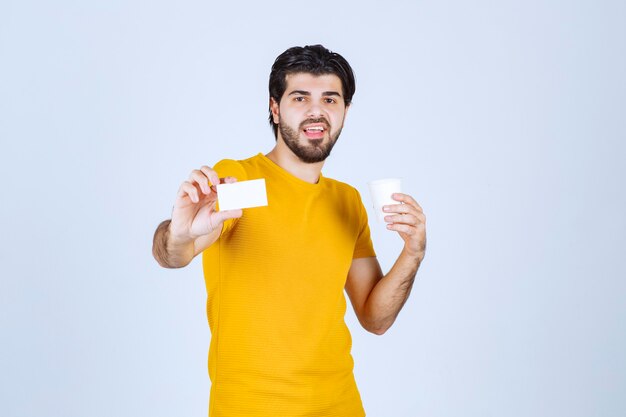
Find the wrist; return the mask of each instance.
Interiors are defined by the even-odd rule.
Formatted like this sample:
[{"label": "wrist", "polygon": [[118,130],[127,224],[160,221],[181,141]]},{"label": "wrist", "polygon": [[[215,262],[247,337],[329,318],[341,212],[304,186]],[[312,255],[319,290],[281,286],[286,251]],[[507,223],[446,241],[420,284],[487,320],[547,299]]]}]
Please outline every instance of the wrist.
[{"label": "wrist", "polygon": [[401,253],[401,257],[403,257],[413,262],[417,265],[421,264],[422,261],[425,255],[425,250],[413,250],[405,247]]},{"label": "wrist", "polygon": [[189,264],[193,258],[194,240],[187,237],[180,237],[172,233],[171,221],[167,220],[160,225],[161,232],[156,234],[159,234],[158,243],[155,238],[155,250],[153,250],[155,257],[161,266],[168,268],[179,268]]},{"label": "wrist", "polygon": [[172,227],[172,222],[170,220],[164,232],[165,234],[165,239],[169,246],[183,246],[193,242],[196,239],[187,233],[181,232]]}]

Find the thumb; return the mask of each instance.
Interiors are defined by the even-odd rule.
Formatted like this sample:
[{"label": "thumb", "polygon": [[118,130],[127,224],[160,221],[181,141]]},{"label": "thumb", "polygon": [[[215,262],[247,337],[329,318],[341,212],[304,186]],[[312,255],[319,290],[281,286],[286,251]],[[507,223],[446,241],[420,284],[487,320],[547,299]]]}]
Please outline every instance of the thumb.
[{"label": "thumb", "polygon": [[236,209],[234,210],[229,210],[219,211],[215,213],[215,219],[218,224],[223,222],[228,219],[236,218],[240,218],[243,214],[243,210],[241,209]]}]

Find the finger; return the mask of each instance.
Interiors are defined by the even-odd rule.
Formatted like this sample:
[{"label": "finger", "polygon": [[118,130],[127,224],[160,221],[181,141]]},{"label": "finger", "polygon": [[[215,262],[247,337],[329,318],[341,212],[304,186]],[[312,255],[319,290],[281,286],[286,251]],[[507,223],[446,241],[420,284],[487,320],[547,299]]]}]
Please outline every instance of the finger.
[{"label": "finger", "polygon": [[209,186],[209,178],[205,174],[205,173],[199,170],[193,170],[190,174],[189,178],[189,182],[193,183],[198,184],[201,190],[204,194],[210,194],[211,190]]},{"label": "finger", "polygon": [[406,204],[409,204],[414,207],[420,211],[423,211],[421,207],[410,195],[401,193],[395,193],[391,195],[394,200],[402,202]]},{"label": "finger", "polygon": [[416,224],[426,224],[426,217],[424,213],[420,211],[408,204],[402,204],[400,205],[384,206],[383,210],[390,215],[392,215],[395,213],[415,216],[416,221],[417,220]]},{"label": "finger", "polygon": [[416,232],[416,227],[405,224],[399,223],[392,223],[387,225],[387,229],[395,231],[409,235],[414,235]]},{"label": "finger", "polygon": [[418,223],[418,219],[416,216],[409,214],[400,214],[396,215],[393,215],[385,216],[385,221],[388,222],[396,224],[396,223],[412,225],[412,226],[416,226]]},{"label": "finger", "polygon": [[[219,178],[219,184],[229,184],[237,182],[237,179],[234,177],[225,177],[223,178]],[[211,185],[210,187],[213,192],[217,193],[217,190],[216,185]]]},{"label": "finger", "polygon": [[185,181],[181,185],[178,192],[178,197],[183,198],[188,196],[191,201],[195,203],[199,203],[199,194],[198,190],[194,185],[189,182]]},{"label": "finger", "polygon": [[200,172],[204,173],[209,180],[211,185],[214,186],[221,183],[218,175],[216,171],[215,171],[210,167],[205,165],[200,168]]},{"label": "finger", "polygon": [[389,205],[383,206],[383,211],[387,213],[411,213],[417,215],[419,212],[417,208],[409,204],[398,204],[394,205]]},{"label": "finger", "polygon": [[218,222],[222,222],[225,220],[234,218],[238,218],[242,217],[243,213],[243,209],[236,209],[234,210],[228,210],[220,211],[216,213],[216,219]]}]

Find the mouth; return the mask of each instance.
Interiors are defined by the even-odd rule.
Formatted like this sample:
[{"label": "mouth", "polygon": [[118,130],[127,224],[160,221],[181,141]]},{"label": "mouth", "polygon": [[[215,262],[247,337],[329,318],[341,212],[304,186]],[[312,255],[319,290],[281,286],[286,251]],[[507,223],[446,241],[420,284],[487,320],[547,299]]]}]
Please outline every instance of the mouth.
[{"label": "mouth", "polygon": [[328,130],[326,125],[321,123],[316,123],[314,124],[310,124],[303,127],[302,131],[308,139],[320,139],[324,137],[327,130]]}]

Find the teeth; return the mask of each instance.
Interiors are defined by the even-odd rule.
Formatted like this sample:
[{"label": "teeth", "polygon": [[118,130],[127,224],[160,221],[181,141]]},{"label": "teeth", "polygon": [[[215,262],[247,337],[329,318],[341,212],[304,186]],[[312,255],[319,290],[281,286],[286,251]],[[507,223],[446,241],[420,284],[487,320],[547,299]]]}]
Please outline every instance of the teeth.
[{"label": "teeth", "polygon": [[312,128],[308,128],[305,130],[312,131],[322,131],[325,129],[322,127],[310,127]]}]

